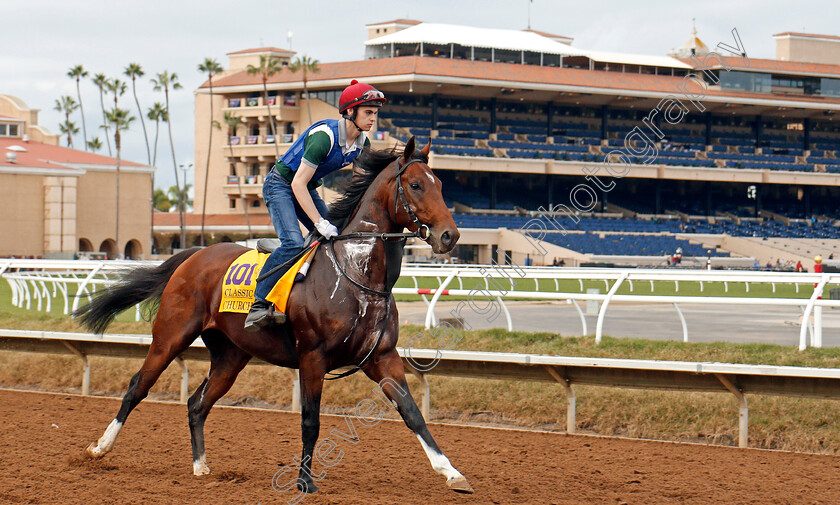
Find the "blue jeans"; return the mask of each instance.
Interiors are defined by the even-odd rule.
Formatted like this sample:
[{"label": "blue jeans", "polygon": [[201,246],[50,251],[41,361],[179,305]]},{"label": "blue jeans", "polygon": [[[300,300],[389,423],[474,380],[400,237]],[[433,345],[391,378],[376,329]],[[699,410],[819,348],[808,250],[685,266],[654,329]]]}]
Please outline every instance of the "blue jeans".
[{"label": "blue jeans", "polygon": [[[299,223],[303,224],[306,229],[311,231],[315,226],[297,202],[290,184],[285,178],[273,171],[266,176],[263,188],[263,195],[272,223],[282,245],[272,252],[261,271],[268,272],[273,268],[286,262],[302,250],[304,242]],[[256,298],[264,300],[279,279],[282,271],[258,282],[255,292]],[[310,190],[309,193],[320,215],[326,219],[328,208],[316,190]]]}]

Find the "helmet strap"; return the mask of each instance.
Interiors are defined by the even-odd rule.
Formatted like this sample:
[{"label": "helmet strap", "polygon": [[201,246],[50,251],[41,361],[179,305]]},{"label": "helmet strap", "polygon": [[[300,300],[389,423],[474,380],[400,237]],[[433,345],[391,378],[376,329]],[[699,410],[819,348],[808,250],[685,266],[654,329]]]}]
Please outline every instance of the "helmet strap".
[{"label": "helmet strap", "polygon": [[355,121],[358,110],[358,108],[357,107],[353,107],[353,114],[351,115],[346,114],[346,113],[342,115],[342,117],[348,120],[356,127],[359,132],[360,132],[364,131],[358,125]]}]

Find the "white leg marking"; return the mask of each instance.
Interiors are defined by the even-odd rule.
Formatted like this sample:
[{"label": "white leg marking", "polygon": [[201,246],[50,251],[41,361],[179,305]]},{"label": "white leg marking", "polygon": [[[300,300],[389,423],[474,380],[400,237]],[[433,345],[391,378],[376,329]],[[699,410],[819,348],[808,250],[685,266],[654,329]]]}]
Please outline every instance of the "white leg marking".
[{"label": "white leg marking", "polygon": [[194,475],[199,476],[208,474],[211,472],[206,462],[206,454],[202,453],[198,459],[194,461]]},{"label": "white leg marking", "polygon": [[123,424],[114,419],[109,425],[101,438],[97,442],[96,446],[88,448],[88,453],[94,457],[99,457],[103,456],[112,450],[116,439],[120,432],[123,426]]},{"label": "white leg marking", "polygon": [[456,479],[464,479],[463,475],[453,467],[446,456],[435,451],[426,444],[420,435],[416,435],[422,446],[434,470],[445,477],[450,481]]}]

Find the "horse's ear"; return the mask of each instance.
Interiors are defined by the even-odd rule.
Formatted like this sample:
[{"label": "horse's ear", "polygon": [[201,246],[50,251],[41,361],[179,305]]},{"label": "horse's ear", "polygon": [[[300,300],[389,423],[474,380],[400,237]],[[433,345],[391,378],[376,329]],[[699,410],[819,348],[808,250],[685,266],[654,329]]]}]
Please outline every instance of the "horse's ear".
[{"label": "horse's ear", "polygon": [[413,135],[408,141],[405,146],[403,154],[403,158],[404,162],[408,161],[412,155],[415,149],[415,138]]},{"label": "horse's ear", "polygon": [[429,139],[429,141],[421,150],[424,156],[428,158],[430,151],[431,143],[431,139]]}]

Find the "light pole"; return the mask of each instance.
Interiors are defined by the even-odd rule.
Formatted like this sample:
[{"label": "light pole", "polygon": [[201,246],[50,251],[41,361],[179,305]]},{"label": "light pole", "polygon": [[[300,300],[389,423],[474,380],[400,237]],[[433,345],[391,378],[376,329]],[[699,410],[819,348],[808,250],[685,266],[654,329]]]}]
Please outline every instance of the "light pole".
[{"label": "light pole", "polygon": [[185,225],[186,227],[185,217],[186,195],[188,186],[187,179],[187,173],[193,166],[192,162],[180,163],[179,166],[184,172],[184,183],[183,190],[179,191],[178,200],[178,208],[181,215],[181,221],[180,240],[182,250],[187,248],[186,234]]}]

